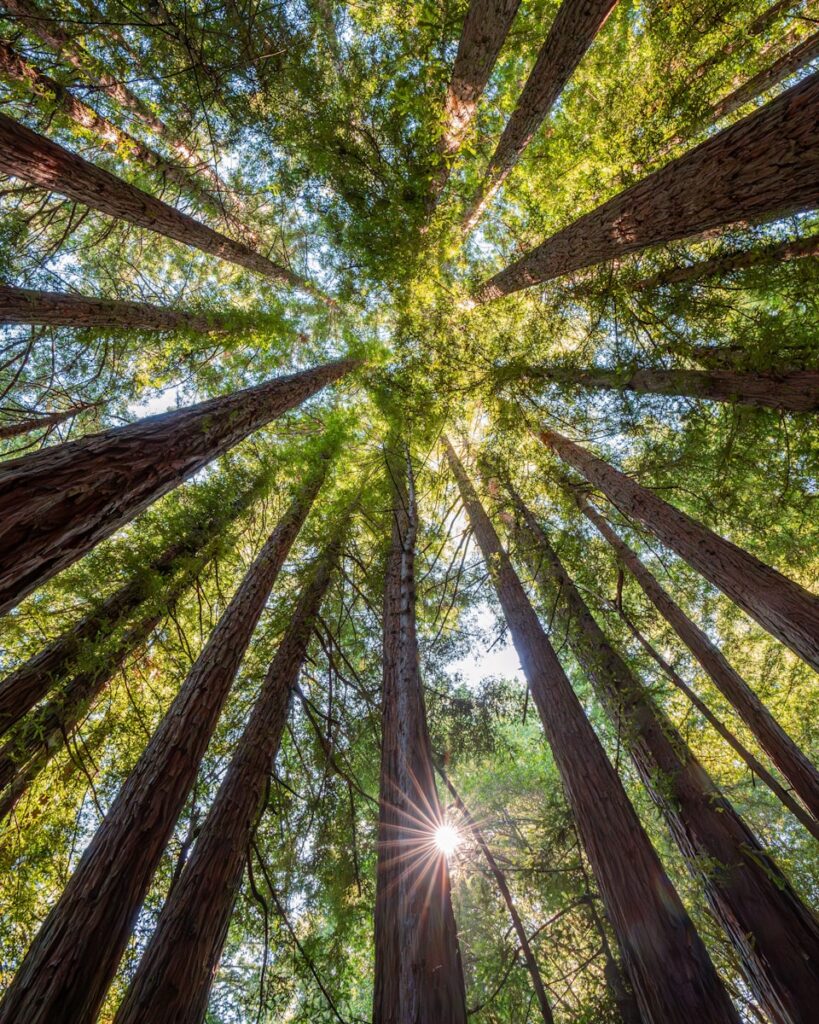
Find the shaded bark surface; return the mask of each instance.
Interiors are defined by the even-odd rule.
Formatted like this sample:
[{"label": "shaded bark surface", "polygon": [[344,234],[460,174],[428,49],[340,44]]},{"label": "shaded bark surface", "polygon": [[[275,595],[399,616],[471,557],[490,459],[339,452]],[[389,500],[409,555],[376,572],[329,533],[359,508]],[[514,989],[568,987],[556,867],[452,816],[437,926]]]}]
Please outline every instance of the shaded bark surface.
[{"label": "shaded bark surface", "polygon": [[251,566],[151,740],[98,829],[58,901],[43,924],[0,1004],[0,1020],[5,1024],[53,1024],[57,1021],[93,1024],[114,975],[159,861],[185,802],[243,656],[280,569],[321,484],[322,474],[317,474],[304,485]]},{"label": "shaded bark surface", "polygon": [[737,1022],[738,1018],[703,945],[645,833],[615,771],[602,748],[491,523],[453,448],[447,443],[447,452],[477,541],[490,573],[583,842],[620,947],[645,1024],[691,1024],[692,1019],[701,1022]]},{"label": "shaded bark surface", "polygon": [[139,302],[94,298],[68,293],[41,291],[0,285],[0,323],[7,324],[16,323],[83,328],[96,326],[168,331],[180,329],[204,332],[226,330],[225,320],[217,314],[196,313]]},{"label": "shaded bark surface", "polygon": [[0,613],[7,611],[27,594],[73,562],[153,502],[261,426],[294,407],[353,368],[354,361],[341,360],[275,379],[251,388],[47,449],[0,464]]},{"label": "shaded bark surface", "polygon": [[46,429],[63,423],[91,407],[87,402],[58,411],[32,416],[12,424],[7,424],[0,426],[0,440],[6,439],[42,429]]},{"label": "shaded bark surface", "polygon": [[653,702],[643,685],[609,642],[559,558],[539,521],[511,490],[520,526],[518,531],[539,586],[555,610],[555,621],[623,738],[640,777],[664,817],[691,873],[701,880],[711,907],[735,947],[746,978],[764,1009],[777,1024],[798,1024],[811,1016],[819,986],[819,924],[798,897],[782,872],[702,767],[671,722]]},{"label": "shaded bark surface", "polygon": [[759,698],[700,627],[695,624],[670,597],[636,555],[589,504],[582,504],[583,511],[614,549],[623,565],[632,573],[646,595],[688,648],[719,690],[732,705],[773,762],[782,773],[815,819],[819,818],[819,772],[776,720]]},{"label": "shaded bark surface", "polygon": [[539,434],[542,441],[595,486],[599,487],[622,512],[638,519],[660,540],[734,601],[762,626],[819,671],[819,598],[739,547],[721,537],[569,439],[552,430],[544,429]]},{"label": "shaded bark surface", "polygon": [[476,303],[487,302],[535,284],[651,246],[726,225],[785,216],[815,207],[819,202],[819,75],[813,75],[759,110],[686,153],[560,231],[483,284],[474,295]]},{"label": "shaded bark surface", "polygon": [[435,848],[434,832],[443,819],[436,790],[420,673],[415,617],[415,552],[417,517],[412,470],[407,448],[392,436],[386,455],[392,495],[392,533],[385,574],[381,778],[379,812],[375,928],[375,984],[373,1008],[373,1024],[466,1024],[465,989],[455,921],[451,905],[449,874],[445,857]]},{"label": "shaded bark surface", "polygon": [[319,558],[300,597],[288,627],[267,672],[259,696],[190,857],[164,905],[155,930],[115,1019],[117,1024],[202,1024],[207,1010],[208,996],[218,965],[268,779],[284,730],[291,691],[297,683],[319,610],[342,547],[337,538]]},{"label": "shaded bark surface", "polygon": [[468,232],[477,222],[488,204],[500,188],[537,131],[546,119],[570,77],[619,0],[564,0],[555,17],[543,46],[488,166],[486,174],[463,219],[463,229]]},{"label": "shaded bark surface", "polygon": [[273,262],[241,242],[233,240],[174,208],[8,117],[0,113],[0,172],[56,192],[107,215],[155,232],[252,271],[273,280],[287,283],[313,293],[314,287],[284,267]]}]

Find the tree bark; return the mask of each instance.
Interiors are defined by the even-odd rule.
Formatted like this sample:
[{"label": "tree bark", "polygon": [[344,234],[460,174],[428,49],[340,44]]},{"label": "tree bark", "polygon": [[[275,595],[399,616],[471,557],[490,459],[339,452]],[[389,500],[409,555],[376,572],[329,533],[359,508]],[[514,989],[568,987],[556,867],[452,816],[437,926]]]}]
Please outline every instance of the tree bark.
[{"label": "tree bark", "polygon": [[82,403],[62,410],[30,416],[17,422],[0,425],[0,440],[4,440],[41,429],[53,427],[65,422],[91,407],[91,403]]},{"label": "tree bark", "polygon": [[771,714],[767,708],[702,629],[689,619],[632,551],[590,505],[583,503],[582,510],[614,549],[620,561],[634,576],[646,595],[688,648],[719,690],[731,704],[775,765],[779,769],[815,819],[819,819],[819,772]]},{"label": "tree bark", "polygon": [[489,164],[486,174],[463,218],[462,227],[465,232],[471,231],[514,167],[535,134],[548,116],[566,84],[619,0],[563,0],[532,70]]},{"label": "tree bark", "polygon": [[163,908],[155,930],[115,1018],[117,1024],[201,1024],[205,1017],[209,992],[215,976],[271,768],[277,754],[286,720],[291,691],[297,683],[320,607],[340,554],[341,538],[335,538],[315,564],[265,678],[259,696],[190,857]]},{"label": "tree bark", "polygon": [[385,573],[381,775],[375,921],[375,986],[373,1008],[373,1024],[466,1024],[465,990],[446,859],[435,847],[435,832],[443,820],[435,783],[420,674],[415,618],[415,583],[414,566],[417,520],[412,468],[408,449],[394,435],[389,438],[386,459],[392,499],[392,533]]},{"label": "tree bark", "polygon": [[623,513],[637,518],[660,540],[734,601],[763,627],[819,671],[819,598],[739,547],[726,540],[660,498],[605,462],[555,431],[544,428],[539,435],[543,442],[591,483],[599,487]]},{"label": "tree bark", "polygon": [[472,528],[491,576],[576,821],[610,919],[618,939],[645,1024],[676,1024],[737,1021],[738,1017],[683,906],[648,839],[612,765],[607,758],[567,678],[488,517],[452,446],[446,441],[448,455]]},{"label": "tree bark", "polygon": [[731,224],[786,216],[815,207],[819,201],[819,75],[815,74],[760,109],[676,159],[559,232],[480,286],[473,299],[482,304],[538,283],[642,249]]},{"label": "tree bark", "polygon": [[555,611],[555,621],[624,740],[637,771],[662,815],[693,876],[700,880],[714,912],[734,946],[747,980],[762,1006],[775,1024],[799,1024],[812,1015],[819,984],[819,924],[799,899],[784,875],[699,763],[667,716],[656,706],[637,677],[607,639],[552,546],[541,524],[509,485],[519,523],[518,533],[532,566],[536,582]]},{"label": "tree bark", "polygon": [[182,329],[205,333],[227,330],[227,321],[219,314],[189,312],[145,303],[89,297],[68,293],[31,290],[0,284],[0,324],[34,324],[48,326],[63,326],[79,328],[104,327],[169,331]]},{"label": "tree bark", "polygon": [[256,252],[245,244],[231,239],[161,201],[10,118],[0,114],[0,172],[56,192],[102,213],[154,232],[250,270],[272,280],[284,282],[322,297],[310,283]]},{"label": "tree bark", "polygon": [[343,360],[278,378],[251,388],[60,445],[0,464],[0,613],[8,611],[27,594],[73,562],[157,499],[254,431],[349,372],[356,364],[351,360]]},{"label": "tree bark", "polygon": [[254,561],[154,735],[92,839],[56,906],[46,919],[0,1004],[0,1023],[53,1024],[54,1020],[93,1024],[115,973],[154,873],[185,802],[243,656],[280,569],[319,488],[326,467],[322,464],[300,491]]}]

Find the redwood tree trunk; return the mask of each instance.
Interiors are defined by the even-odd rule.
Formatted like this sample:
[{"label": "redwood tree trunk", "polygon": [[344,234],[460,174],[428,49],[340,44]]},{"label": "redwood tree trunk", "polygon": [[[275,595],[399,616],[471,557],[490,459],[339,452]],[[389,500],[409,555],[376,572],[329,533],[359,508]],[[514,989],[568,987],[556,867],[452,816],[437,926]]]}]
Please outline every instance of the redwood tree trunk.
[{"label": "redwood tree trunk", "polygon": [[392,436],[386,455],[392,495],[392,535],[385,576],[381,778],[375,923],[375,980],[373,1024],[466,1024],[465,990],[456,927],[451,905],[448,867],[444,856],[435,848],[435,831],[443,820],[435,785],[421,680],[416,632],[414,563],[417,523],[413,476],[408,450]]},{"label": "redwood tree trunk", "polygon": [[537,131],[549,115],[570,77],[614,8],[619,0],[563,0],[532,70],[489,164],[486,174],[463,219],[463,229],[468,232],[474,227],[488,204],[500,188]]},{"label": "redwood tree trunk", "polygon": [[555,621],[613,720],[650,795],[662,813],[691,873],[700,879],[712,909],[734,945],[746,978],[764,1009],[776,1024],[798,1024],[812,1015],[819,985],[819,924],[797,896],[781,871],[701,766],[685,742],[605,636],[553,548],[541,524],[510,487],[522,527],[520,531],[534,569],[536,581],[555,612]]},{"label": "redwood tree trunk", "polygon": [[57,1020],[81,1024],[92,1024],[113,978],[151,880],[193,783],[235,675],[279,571],[320,486],[323,473],[316,473],[303,487],[249,569],[159,727],[104,818],[54,909],[48,915],[0,1005],[1,1024],[52,1024]]},{"label": "redwood tree trunk", "polygon": [[819,201],[819,75],[814,74],[759,110],[686,153],[562,230],[483,284],[474,296],[477,303],[487,302],[535,284],[651,246],[742,221],[783,217],[815,207]]},{"label": "redwood tree trunk", "polygon": [[72,563],[157,499],[254,431],[294,407],[353,368],[354,361],[342,360],[276,379],[251,388],[60,445],[0,464],[0,613],[8,611],[27,594]]},{"label": "redwood tree trunk", "polygon": [[0,425],[0,440],[16,437],[36,430],[49,428],[61,424],[77,415],[90,407],[87,402],[58,411],[36,415],[12,424]]},{"label": "redwood tree trunk", "polygon": [[632,551],[590,505],[583,504],[583,511],[614,549],[623,565],[632,573],[649,599],[672,627],[721,692],[732,705],[774,763],[815,818],[819,820],[819,772],[779,724],[759,698],[704,632],[686,616]]},{"label": "redwood tree trunk", "polygon": [[276,756],[286,720],[291,690],[297,683],[320,607],[340,553],[341,543],[337,538],[318,560],[294,610],[291,621],[267,673],[258,698],[191,855],[164,906],[154,932],[116,1017],[116,1024],[201,1024],[205,1017],[209,992],[217,969],[272,764]]},{"label": "redwood tree trunk", "polygon": [[761,625],[819,671],[819,598],[802,587],[661,499],[613,467],[555,431],[543,429],[540,434],[541,440],[593,484],[599,487],[622,512],[638,519],[659,539],[728,596]]},{"label": "redwood tree trunk", "polygon": [[271,261],[244,244],[219,233],[196,220],[6,116],[0,113],[0,172],[56,192],[102,213],[157,233],[267,277],[315,293],[313,286],[284,267]]},{"label": "redwood tree trunk", "polygon": [[490,573],[585,847],[625,960],[626,967],[646,1024],[680,1024],[737,1021],[737,1015],[683,906],[646,835],[616,773],[605,754],[569,682],[484,509],[453,448],[446,442],[449,461],[457,480],[472,528]]}]

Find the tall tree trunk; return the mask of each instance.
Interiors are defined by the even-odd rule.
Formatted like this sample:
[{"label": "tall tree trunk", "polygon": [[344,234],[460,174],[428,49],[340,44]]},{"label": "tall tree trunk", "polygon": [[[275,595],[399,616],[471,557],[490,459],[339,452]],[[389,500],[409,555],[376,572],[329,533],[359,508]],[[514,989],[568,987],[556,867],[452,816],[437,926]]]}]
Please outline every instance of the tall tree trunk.
[{"label": "tall tree trunk", "polygon": [[614,549],[621,562],[633,575],[649,599],[691,652],[719,690],[731,704],[773,762],[782,773],[815,819],[819,820],[819,772],[776,720],[767,708],[702,629],[695,624],[670,597],[636,555],[589,504],[583,503],[582,510]]},{"label": "tall tree trunk", "polygon": [[680,1024],[737,1021],[737,1015],[683,906],[648,839],[616,773],[595,734],[569,682],[484,509],[452,446],[446,441],[448,456],[475,536],[491,576],[593,870],[620,946],[645,1024]]},{"label": "tall tree trunk", "polygon": [[93,403],[81,403],[62,410],[34,415],[16,422],[0,425],[0,441],[38,430],[50,428],[65,422],[91,407]]},{"label": "tall tree trunk", "polygon": [[804,370],[788,372],[737,372],[732,370],[648,369],[609,370],[594,368],[571,369],[559,367],[538,366],[525,369],[523,373],[527,378],[551,381],[571,386],[687,397],[793,412],[811,412],[819,409],[819,370]]},{"label": "tall tree trunk", "polygon": [[476,843],[479,847],[507,907],[528,970],[530,974],[542,1018],[546,1024],[553,1024],[554,1018],[537,961],[528,938],[525,927],[517,910],[504,874],[491,851],[479,827],[463,801],[451,780],[443,768],[439,767],[439,772],[461,813]]},{"label": "tall tree trunk", "polygon": [[480,304],[558,276],[645,248],[727,225],[786,216],[815,207],[819,201],[819,77],[816,73],[754,113],[676,159],[559,232],[479,287],[474,300]]},{"label": "tall tree trunk", "polygon": [[467,233],[475,226],[488,204],[501,187],[535,134],[548,116],[569,79],[619,0],[563,0],[527,81],[491,159],[485,176],[463,217],[462,226]]},{"label": "tall tree trunk", "polygon": [[169,308],[146,303],[96,298],[69,293],[39,291],[0,284],[0,324],[35,324],[48,326],[128,328],[167,331],[182,329],[200,332],[226,331],[228,325],[224,317],[215,313],[199,313]]},{"label": "tall tree trunk", "polygon": [[544,443],[594,485],[599,487],[623,513],[637,518],[659,539],[734,601],[762,626],[819,671],[819,598],[739,547],[721,537],[569,439],[552,430],[544,429],[538,434]]},{"label": "tall tree trunk", "polygon": [[341,540],[337,537],[316,561],[262,685],[262,689],[190,857],[163,908],[156,927],[116,1017],[116,1024],[200,1024],[206,1016],[208,996],[218,965],[271,768],[278,751],[287,715],[290,693],[297,682],[319,611],[341,551]]},{"label": "tall tree trunk", "polygon": [[670,721],[656,705],[618,652],[612,647],[553,548],[542,525],[509,486],[520,525],[519,532],[538,585],[555,611],[555,621],[623,738],[640,777],[663,816],[692,874],[701,880],[711,907],[734,945],[748,983],[775,1024],[797,1024],[811,1017],[819,985],[819,925],[754,835],[701,766]]},{"label": "tall tree trunk", "polygon": [[44,1024],[58,1020],[93,1024],[116,970],[151,880],[189,792],[243,656],[280,569],[319,488],[326,468],[323,463],[300,491],[251,566],[151,740],[92,839],[56,906],[46,919],[0,1004],[1,1024]]},{"label": "tall tree trunk", "polygon": [[620,600],[615,609],[630,633],[647,654],[654,660],[668,678],[687,698],[702,716],[741,758],[753,774],[757,776],[814,837],[819,841],[819,824],[790,793],[778,781],[756,757],[714,713],[688,685],[674,668],[652,645],[627,614]]},{"label": "tall tree trunk", "polygon": [[294,407],[353,368],[354,361],[342,360],[276,379],[251,388],[60,445],[0,464],[0,613],[8,611],[27,594],[72,563],[157,499],[254,431]]},{"label": "tall tree trunk", "polygon": [[375,920],[375,980],[373,1024],[466,1024],[465,988],[455,922],[451,904],[449,874],[445,856],[435,848],[435,832],[443,820],[435,784],[420,672],[415,619],[415,576],[414,567],[417,521],[413,473],[408,449],[393,434],[388,440],[386,459],[392,499],[392,534],[385,572],[381,775]]},{"label": "tall tree trunk", "polygon": [[198,221],[8,117],[0,113],[0,172],[56,192],[102,213],[154,232],[250,270],[275,281],[284,282],[323,298],[310,283],[256,252],[248,246],[217,232]]}]

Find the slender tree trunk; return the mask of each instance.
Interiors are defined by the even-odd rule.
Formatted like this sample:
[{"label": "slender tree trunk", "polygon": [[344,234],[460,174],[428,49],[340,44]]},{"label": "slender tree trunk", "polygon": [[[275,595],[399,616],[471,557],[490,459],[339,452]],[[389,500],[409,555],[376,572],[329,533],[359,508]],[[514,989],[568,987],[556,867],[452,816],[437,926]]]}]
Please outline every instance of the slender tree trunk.
[{"label": "slender tree trunk", "polygon": [[56,192],[102,213],[154,232],[250,270],[272,280],[284,282],[321,297],[310,283],[256,252],[245,244],[231,239],[172,207],[6,116],[0,114],[0,172]]},{"label": "slender tree trunk", "polygon": [[615,391],[626,391],[695,398],[793,412],[812,412],[819,409],[819,370],[803,370],[788,372],[739,372],[731,370],[647,369],[608,370],[595,368],[571,369],[545,366],[529,368],[523,372],[530,378],[552,381],[566,385]]},{"label": "slender tree trunk", "polygon": [[617,0],[563,0],[515,108],[507,123],[481,185],[471,201],[462,221],[463,230],[468,232],[475,226],[488,204],[501,187],[535,134],[546,119],[571,76],[616,5]]},{"label": "slender tree trunk", "polygon": [[637,518],[659,539],[734,601],[762,626],[819,671],[819,598],[739,547],[726,540],[674,507],[591,453],[553,430],[543,429],[539,436],[544,443],[594,485],[599,487],[623,513]]},{"label": "slender tree trunk", "polygon": [[59,900],[46,919],[0,1004],[1,1024],[52,1024],[56,1021],[93,1024],[126,945],[154,873],[185,802],[243,656],[275,580],[320,485],[325,466],[305,484],[251,566],[149,744],[100,825]]},{"label": "slender tree trunk", "polygon": [[811,1017],[819,985],[819,924],[799,899],[780,870],[710,778],[677,731],[607,639],[554,550],[541,524],[510,487],[523,539],[539,587],[555,609],[555,621],[623,737],[639,775],[662,814],[693,876],[700,878],[711,906],[734,946],[747,979],[770,1018],[778,1024],[797,1024]]},{"label": "slender tree trunk", "polygon": [[49,413],[43,413],[12,423],[0,425],[0,440],[4,440],[41,429],[46,429],[63,423],[91,407],[91,403],[82,403],[65,409]]},{"label": "slender tree trunk", "polygon": [[737,1021],[737,1015],[684,908],[647,837],[615,771],[604,752],[562,668],[489,519],[453,448],[447,441],[447,453],[472,527],[492,579],[588,856],[619,943],[645,1024],[680,1024]]},{"label": "slender tree trunk", "polygon": [[72,563],[157,499],[261,426],[294,407],[353,368],[354,361],[344,360],[275,379],[251,388],[43,450],[0,465],[0,613],[9,610],[27,594]]},{"label": "slender tree trunk", "polygon": [[494,857],[480,829],[445,771],[439,767],[439,772],[459,809],[484,857],[509,912],[512,923],[532,981],[542,1018],[546,1024],[553,1024],[554,1018],[537,961],[528,938],[525,927],[517,910],[504,874]]},{"label": "slender tree trunk", "polygon": [[140,302],[93,298],[69,293],[51,292],[19,288],[0,284],[0,324],[18,323],[82,328],[95,327],[108,327],[168,331],[181,329],[202,332],[226,331],[228,325],[224,317],[219,314],[189,312]]},{"label": "slender tree trunk", "polygon": [[672,268],[635,282],[631,288],[640,292],[669,284],[692,283],[710,277],[722,277],[735,271],[770,265],[819,255],[819,232],[802,238],[728,253],[685,266]]},{"label": "slender tree trunk", "polygon": [[443,820],[435,785],[420,673],[415,618],[415,586],[414,565],[417,522],[413,475],[408,449],[392,435],[386,454],[392,497],[392,536],[385,574],[381,776],[375,921],[375,980],[373,1024],[466,1024],[465,990],[446,859],[435,847],[435,832]]},{"label": "slender tree trunk", "polygon": [[782,773],[815,819],[819,819],[819,772],[771,714],[767,708],[711,640],[682,610],[671,598],[633,552],[590,505],[585,503],[581,506],[585,514],[614,549],[621,562],[633,575],[650,600],[688,648],[719,690],[731,704],[773,762]]},{"label": "slender tree trunk", "polygon": [[657,664],[672,683],[680,690],[699,712],[702,716],[741,758],[753,774],[757,776],[814,837],[819,841],[819,824],[803,807],[777,780],[754,755],[710,709],[688,685],[674,668],[651,644],[626,613],[621,602],[614,607],[631,634],[644,650]]},{"label": "slender tree trunk", "polygon": [[559,232],[482,285],[474,296],[477,303],[487,302],[535,284],[651,246],[742,221],[754,221],[786,216],[815,207],[819,201],[819,75],[813,75],[754,113],[676,159]]},{"label": "slender tree trunk", "polygon": [[279,746],[287,715],[290,693],[298,680],[319,610],[341,550],[341,539],[335,539],[317,561],[299,599],[286,632],[267,673],[258,698],[191,855],[162,910],[159,920],[116,1017],[116,1024],[200,1024],[206,1016],[208,996],[220,958],[269,774]]}]

